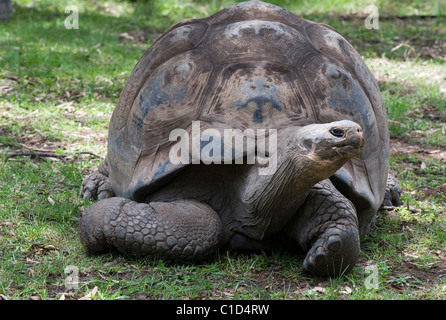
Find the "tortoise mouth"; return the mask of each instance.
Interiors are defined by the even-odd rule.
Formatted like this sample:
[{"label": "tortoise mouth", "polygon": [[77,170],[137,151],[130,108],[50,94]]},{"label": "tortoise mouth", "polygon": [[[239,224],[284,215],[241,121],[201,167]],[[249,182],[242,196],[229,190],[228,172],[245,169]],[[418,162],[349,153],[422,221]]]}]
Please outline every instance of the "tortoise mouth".
[{"label": "tortoise mouth", "polygon": [[343,143],[340,146],[336,147],[332,147],[335,152],[344,156],[354,157],[362,153],[364,145],[364,138],[361,136],[355,136],[351,137],[347,137]]},{"label": "tortoise mouth", "polygon": [[363,137],[354,136],[354,137],[347,138],[345,144],[342,146],[340,147],[351,147],[357,149],[362,149],[364,145],[364,141],[365,142]]},{"label": "tortoise mouth", "polygon": [[351,145],[347,145],[339,147],[335,147],[334,151],[344,156],[347,155],[353,157],[358,155],[362,153],[363,149],[363,145],[353,145],[349,144]]}]

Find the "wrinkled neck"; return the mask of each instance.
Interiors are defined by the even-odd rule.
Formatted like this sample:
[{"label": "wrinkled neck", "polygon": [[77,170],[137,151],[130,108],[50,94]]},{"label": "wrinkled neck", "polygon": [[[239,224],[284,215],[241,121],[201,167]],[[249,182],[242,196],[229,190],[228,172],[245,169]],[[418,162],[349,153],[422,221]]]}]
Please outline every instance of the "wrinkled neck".
[{"label": "wrinkled neck", "polygon": [[290,218],[295,215],[314,185],[320,181],[328,178],[342,166],[344,162],[329,160],[324,161],[317,156],[313,148],[300,147],[290,139],[282,139],[277,149],[277,169],[268,175],[260,175],[258,171],[258,165],[252,165],[240,178],[237,193],[240,197],[236,202],[234,209],[236,213],[235,223],[238,229],[250,237],[256,239],[262,239],[281,230]]},{"label": "wrinkled neck", "polygon": [[[286,221],[294,215],[305,200],[312,187],[319,181],[323,179],[320,175],[316,174],[314,166],[314,160],[303,155],[297,156],[291,156],[287,153],[279,153],[277,161],[277,169],[272,175],[259,175],[254,165],[250,171],[244,182],[244,186],[241,189],[241,211],[246,217],[241,220],[249,219],[253,220],[252,232],[257,232],[260,230],[268,230],[268,233],[276,232],[283,226],[283,222]],[[265,236],[264,234],[258,235],[253,236],[261,237]],[[264,226],[259,228],[260,225]]]}]

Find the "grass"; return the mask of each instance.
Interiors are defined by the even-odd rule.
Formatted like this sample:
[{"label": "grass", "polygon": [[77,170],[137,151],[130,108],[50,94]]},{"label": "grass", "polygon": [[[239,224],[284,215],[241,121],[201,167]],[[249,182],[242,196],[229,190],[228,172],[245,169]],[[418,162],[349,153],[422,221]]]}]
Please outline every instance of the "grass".
[{"label": "grass", "polygon": [[[82,297],[107,300],[124,299],[345,299],[381,300],[386,299],[444,299],[446,292],[446,198],[445,97],[446,49],[443,37],[446,32],[445,10],[440,1],[271,1],[307,18],[332,25],[348,38],[361,53],[378,81],[387,107],[392,144],[391,170],[397,176],[404,191],[403,206],[394,210],[379,212],[376,227],[361,239],[362,247],[360,261],[351,273],[332,279],[312,278],[301,272],[302,258],[286,253],[252,255],[221,252],[209,262],[201,264],[172,264],[154,259],[138,259],[110,254],[92,257],[85,255],[77,235],[77,222],[82,210],[91,203],[84,203],[78,193],[83,176],[99,165],[105,155],[108,122],[123,85],[139,58],[158,35],[178,20],[208,15],[234,2],[229,0],[215,1],[69,1],[79,8],[79,29],[64,29],[66,1],[36,1],[14,0],[15,12],[12,19],[0,24],[0,299],[78,299]],[[380,10],[380,29],[364,29],[364,8],[373,2]],[[67,267],[75,267],[79,283],[73,290],[66,287]],[[18,156],[19,152],[34,152],[35,156]],[[51,156],[36,156],[51,151]]]}]

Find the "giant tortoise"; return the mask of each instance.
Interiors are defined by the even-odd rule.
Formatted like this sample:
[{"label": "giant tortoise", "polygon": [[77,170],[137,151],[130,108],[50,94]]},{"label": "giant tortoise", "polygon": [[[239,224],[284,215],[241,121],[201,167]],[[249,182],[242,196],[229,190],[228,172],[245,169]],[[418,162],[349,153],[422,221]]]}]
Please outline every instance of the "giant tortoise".
[{"label": "giant tortoise", "polygon": [[[122,92],[109,124],[107,157],[100,167],[83,180],[82,191],[85,199],[100,199],[84,211],[79,221],[79,234],[87,253],[92,254],[116,249],[120,252],[168,259],[197,261],[208,257],[220,249],[248,251],[284,249],[304,253],[303,270],[317,276],[336,276],[352,269],[360,253],[360,235],[369,231],[386,194],[389,165],[389,136],[385,107],[375,80],[359,54],[350,43],[331,27],[306,20],[280,7],[258,1],[249,1],[228,7],[206,18],[184,20],[175,25],[156,40],[135,66]],[[387,199],[398,202],[398,188],[387,188]]]}]

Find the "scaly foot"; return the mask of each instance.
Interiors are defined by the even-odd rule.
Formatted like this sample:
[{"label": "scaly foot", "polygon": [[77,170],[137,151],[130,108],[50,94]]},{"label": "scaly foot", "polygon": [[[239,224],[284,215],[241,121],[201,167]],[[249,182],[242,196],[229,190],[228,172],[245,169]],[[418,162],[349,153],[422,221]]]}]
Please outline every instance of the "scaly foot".
[{"label": "scaly foot", "polygon": [[316,276],[337,276],[352,269],[356,263],[360,250],[358,223],[355,209],[352,203],[339,192],[329,180],[324,180],[314,186],[303,205],[296,216],[287,229],[287,233],[300,244],[300,245],[307,253],[303,265],[303,270]]}]

